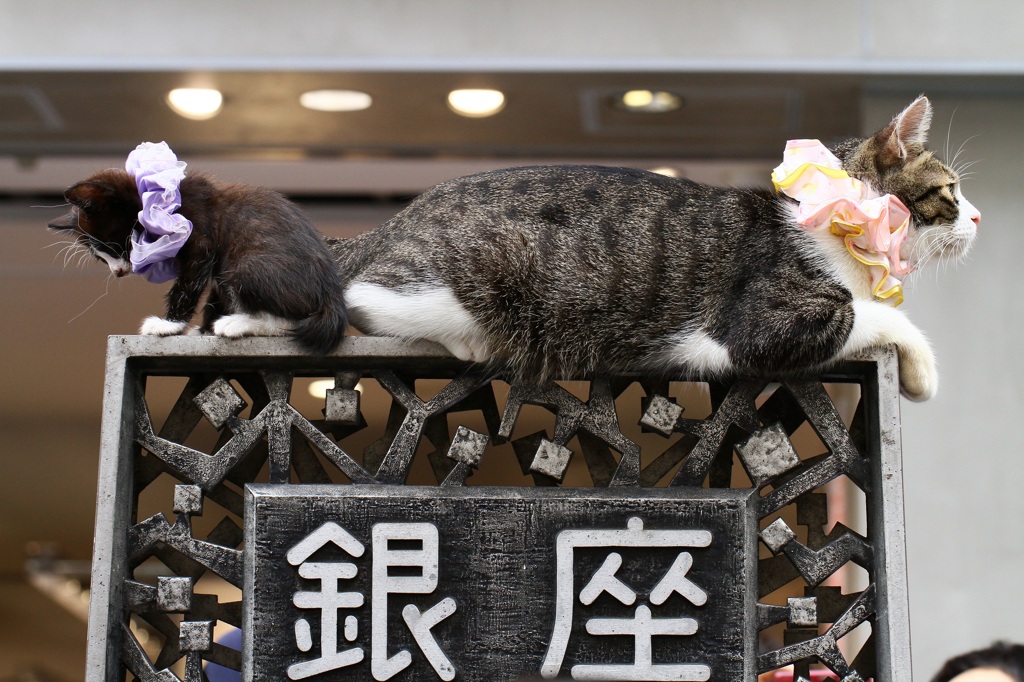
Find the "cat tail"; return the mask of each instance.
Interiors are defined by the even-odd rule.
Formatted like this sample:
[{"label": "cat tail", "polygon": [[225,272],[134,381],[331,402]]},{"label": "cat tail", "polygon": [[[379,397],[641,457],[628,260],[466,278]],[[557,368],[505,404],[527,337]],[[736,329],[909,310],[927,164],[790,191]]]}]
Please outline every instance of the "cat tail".
[{"label": "cat tail", "polygon": [[295,325],[293,333],[297,342],[313,355],[321,356],[326,355],[335,349],[340,342],[348,325],[348,316],[343,302],[339,300],[325,306],[319,311],[299,321]]}]

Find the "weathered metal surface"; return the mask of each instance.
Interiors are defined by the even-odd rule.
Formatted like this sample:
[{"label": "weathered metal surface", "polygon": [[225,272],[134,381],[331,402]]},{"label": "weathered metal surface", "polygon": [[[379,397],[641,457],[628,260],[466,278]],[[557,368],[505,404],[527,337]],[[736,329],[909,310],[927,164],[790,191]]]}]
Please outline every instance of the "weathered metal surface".
[{"label": "weathered metal surface", "polygon": [[639,423],[665,436],[670,436],[674,431],[683,412],[683,408],[669,399],[656,393],[651,398]]},{"label": "weathered metal surface", "polygon": [[[587,401],[556,384],[510,387],[506,398],[489,378],[430,344],[361,337],[347,338],[332,356],[312,360],[286,339],[248,339],[116,337],[110,338],[90,621],[89,680],[179,680],[169,667],[179,660],[184,682],[201,682],[203,659],[242,670],[243,656],[205,637],[207,621],[240,626],[254,611],[204,592],[202,577],[215,575],[240,589],[244,583],[243,550],[252,522],[243,522],[245,484],[356,482],[352,490],[387,489],[386,499],[431,499],[430,513],[440,513],[442,502],[479,494],[471,474],[506,442],[536,487],[529,495],[606,496],[610,503],[592,505],[591,515],[656,494],[680,500],[696,494],[713,496],[735,484],[734,456],[752,484],[724,492],[747,500],[762,558],[753,545],[732,559],[757,563],[756,577],[744,577],[743,635],[723,634],[716,644],[731,650],[743,671],[710,679],[754,680],[758,674],[793,664],[798,677],[821,663],[845,679],[910,680],[905,561],[903,539],[896,363],[893,351],[881,350],[827,372],[828,381],[859,384],[861,397],[854,422],[848,429],[819,381],[803,380],[775,384],[753,380],[709,384],[712,412],[704,419],[687,418],[669,393],[669,378],[619,377],[591,382]],[[867,537],[840,524],[828,528],[826,484],[841,476],[864,492]],[[532,577],[529,586],[508,590],[486,611],[471,615],[480,626],[506,621],[509,641],[517,642],[516,620],[501,614],[503,605],[556,590],[557,571]],[[335,377],[336,385],[320,407],[324,419],[305,417],[288,400],[296,376]],[[440,650],[451,652],[409,679],[476,679],[479,674],[456,654],[474,642],[459,635],[459,647],[442,637]],[[518,575],[482,532],[479,551],[453,552],[470,569],[499,582]],[[147,376],[187,377],[179,398],[168,414],[155,414],[147,399]],[[389,415],[367,415],[354,386],[359,380],[374,381],[393,398]],[[662,448],[626,436],[620,422],[626,401],[639,400],[640,428],[664,437]],[[545,649],[557,638],[548,632],[529,666],[494,668],[486,676],[501,680],[542,674]],[[439,538],[456,529],[467,542],[484,518],[499,524],[502,512],[473,515],[465,512],[438,526]],[[554,429],[519,436],[520,413],[529,404],[553,414]],[[422,602],[408,617],[392,612],[388,622],[413,623],[421,633],[448,608]],[[427,494],[400,485],[421,455],[439,485]],[[291,613],[284,624],[293,659],[317,643],[317,627],[298,634]],[[872,630],[861,652],[848,661],[837,644],[865,620]],[[557,488],[573,466],[584,466],[597,490]],[[790,438],[807,423],[825,450],[797,451]],[[447,385],[429,401],[416,396],[417,379],[442,379]],[[361,451],[350,452],[345,438],[371,428],[380,435]],[[594,634],[597,642],[626,641],[618,653],[646,649],[641,639]],[[437,621],[438,632],[469,617],[457,598],[454,611]],[[843,583],[850,562],[867,569],[867,586]],[[363,544],[373,539],[366,516],[351,522]],[[339,640],[373,626],[344,619]],[[623,527],[623,518],[588,526],[600,532]],[[193,436],[202,427],[218,432],[211,445]],[[605,617],[592,625],[596,633],[620,628]],[[572,663],[562,673],[585,679],[589,670]],[[458,422],[464,412],[478,415],[472,426]],[[648,614],[634,608],[636,618],[657,617],[654,601]],[[143,645],[132,629],[145,628],[150,640]],[[593,572],[608,577],[616,573],[601,563]],[[140,509],[171,509],[174,519]],[[427,657],[418,640],[405,648]],[[653,639],[687,640],[691,635],[662,635]],[[160,578],[152,578],[152,562],[159,561]],[[642,678],[636,667],[617,670]],[[310,679],[337,679],[324,672]]]},{"label": "weathered metal surface", "polygon": [[800,460],[781,424],[776,423],[767,428],[758,430],[743,442],[737,443],[736,449],[747,472],[754,484],[760,486],[800,465]]},{"label": "weathered metal surface", "polygon": [[221,429],[228,420],[242,412],[247,405],[244,400],[230,384],[221,377],[219,377],[193,399],[199,409],[215,428]]},{"label": "weathered metal surface", "polygon": [[[251,600],[244,656],[253,662],[244,679],[300,679],[333,671],[353,680],[379,680],[390,665],[407,680],[447,679],[444,670],[465,681],[596,674],[617,679],[640,679],[644,672],[678,680],[739,680],[753,677],[755,650],[751,617],[756,521],[748,504],[750,491],[636,490],[628,499],[609,489],[399,488],[391,486],[249,486],[247,504],[246,592]],[[427,613],[445,600],[450,614],[427,631],[416,633],[409,604]],[[602,622],[623,631],[617,638],[598,634]],[[654,632],[658,644],[644,656],[642,642]],[[405,566],[408,571],[392,576],[388,567]]]}]

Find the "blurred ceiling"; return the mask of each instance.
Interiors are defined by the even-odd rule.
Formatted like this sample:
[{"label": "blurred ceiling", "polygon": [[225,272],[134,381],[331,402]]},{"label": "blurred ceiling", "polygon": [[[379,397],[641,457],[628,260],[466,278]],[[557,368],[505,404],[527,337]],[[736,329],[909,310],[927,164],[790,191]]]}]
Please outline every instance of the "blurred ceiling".
[{"label": "blurred ceiling", "polygon": [[[919,75],[838,73],[625,71],[254,71],[127,70],[83,71],[29,69],[0,72],[0,195],[59,195],[66,186],[99,168],[122,164],[127,153],[142,141],[167,141],[180,157],[230,179],[267,185],[296,196],[335,197],[407,197],[451,176],[499,166],[566,161],[676,167],[739,161],[765,163],[776,158],[787,139],[805,137],[827,140],[862,133],[861,102],[865,93],[898,92],[910,99],[921,92],[957,93],[967,98],[990,92],[1020,92],[1021,79],[1015,76],[950,74]],[[166,102],[171,88],[197,86],[218,88],[225,100],[219,114],[208,120],[191,120],[176,114]],[[506,94],[506,107],[494,116],[473,119],[457,115],[446,105],[447,92],[459,88],[494,88]],[[341,88],[369,94],[373,105],[361,111],[327,112],[305,109],[298,100],[304,91]],[[637,89],[667,92],[678,99],[678,108],[666,112],[632,111],[622,106],[622,94]]]},{"label": "blurred ceiling", "polygon": [[[857,99],[864,81],[856,76],[722,73],[526,72],[401,72],[225,71],[205,73],[170,71],[30,71],[0,73],[0,155],[20,157],[124,154],[142,140],[166,139],[181,155],[226,155],[248,158],[400,157],[475,156],[762,158],[775,156],[783,140],[796,136],[834,137],[858,132]],[[164,100],[172,88],[201,86],[218,88],[224,95],[223,112],[208,121],[192,121],[175,114]],[[471,119],[456,115],[445,105],[448,91],[459,88],[494,88],[506,93],[507,107],[494,117]],[[303,108],[298,101],[303,92],[328,88],[354,90],[370,94],[374,103],[362,112],[321,112]],[[656,113],[626,111],[617,100],[624,92],[637,89],[669,91],[682,99],[678,110]]]}]

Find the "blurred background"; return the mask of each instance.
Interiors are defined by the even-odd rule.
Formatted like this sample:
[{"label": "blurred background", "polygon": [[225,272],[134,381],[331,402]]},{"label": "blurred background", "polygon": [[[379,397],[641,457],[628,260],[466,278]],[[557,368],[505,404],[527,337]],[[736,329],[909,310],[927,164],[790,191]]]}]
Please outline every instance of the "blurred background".
[{"label": "blurred background", "polygon": [[[479,170],[532,163],[584,162],[636,166],[721,184],[765,184],[789,138],[864,134],[878,129],[923,91],[935,105],[931,146],[948,159],[975,162],[963,191],[983,213],[978,245],[964,265],[921,272],[910,286],[903,309],[932,337],[943,377],[938,397],[925,404],[903,403],[903,443],[914,666],[917,679],[928,679],[944,659],[999,638],[1023,641],[1024,463],[1017,429],[1024,404],[1020,273],[1024,115],[1024,5],[1003,0],[818,3],[673,0],[347,0],[316,2],[80,2],[0,0],[0,376],[0,680],[77,680],[84,674],[86,599],[76,580],[48,580],[47,575],[87,576],[91,549],[106,335],[133,333],[142,317],[161,311],[164,288],[136,278],[112,280],[100,263],[70,258],[44,224],[61,213],[62,189],[100,168],[119,166],[138,142],[165,140],[191,166],[227,179],[271,186],[299,199],[325,234],[348,235],[372,228],[398,211],[409,198],[438,181]],[[448,93],[464,89],[501,91],[493,111],[467,109]],[[216,89],[204,112],[169,99],[172,89]]]}]

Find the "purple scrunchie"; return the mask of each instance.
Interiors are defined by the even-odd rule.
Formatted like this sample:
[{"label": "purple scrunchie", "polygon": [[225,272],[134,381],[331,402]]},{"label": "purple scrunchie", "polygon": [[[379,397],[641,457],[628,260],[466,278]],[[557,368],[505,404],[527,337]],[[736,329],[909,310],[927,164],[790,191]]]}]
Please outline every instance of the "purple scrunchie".
[{"label": "purple scrunchie", "polygon": [[165,142],[157,144],[147,142],[139,145],[128,157],[125,168],[128,173],[134,175],[143,206],[138,218],[141,227],[134,230],[131,236],[132,246],[130,258],[134,272],[141,275],[149,282],[160,283],[176,278],[179,273],[179,267],[175,257],[190,236],[193,227],[190,221],[176,212],[182,203],[179,185],[184,175],[185,163],[178,161],[174,153]]}]

